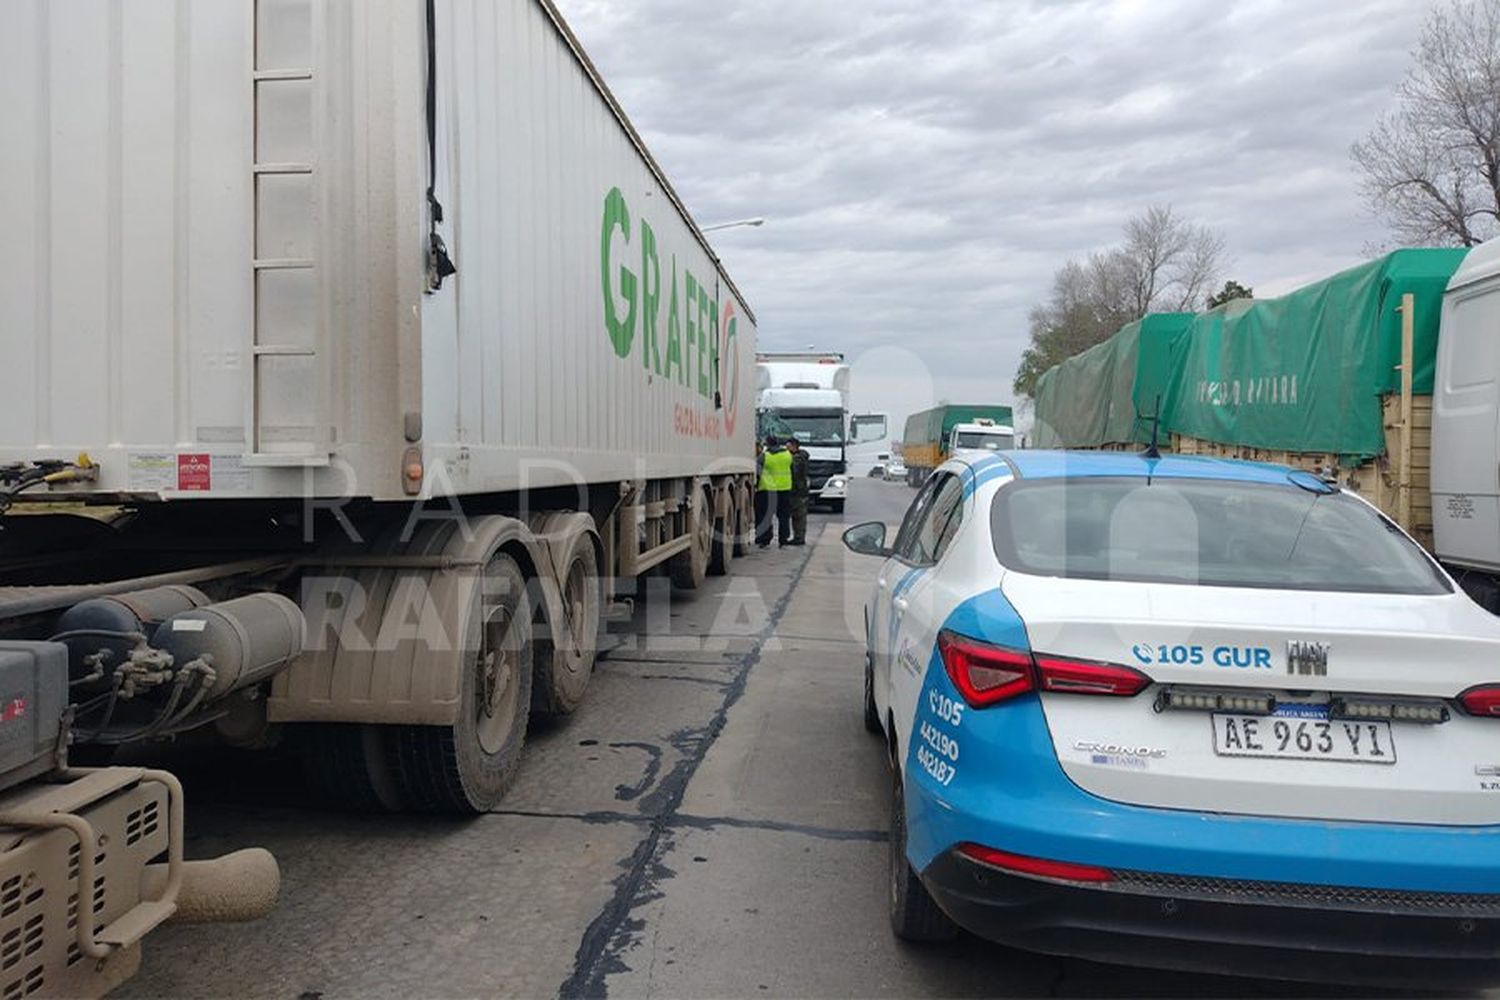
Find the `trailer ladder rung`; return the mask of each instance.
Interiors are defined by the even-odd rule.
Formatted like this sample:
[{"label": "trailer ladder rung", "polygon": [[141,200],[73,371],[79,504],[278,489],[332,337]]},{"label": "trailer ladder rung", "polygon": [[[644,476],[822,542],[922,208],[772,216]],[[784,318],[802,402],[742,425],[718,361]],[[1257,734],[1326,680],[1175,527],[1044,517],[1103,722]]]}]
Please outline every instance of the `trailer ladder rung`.
[{"label": "trailer ladder rung", "polygon": [[311,69],[268,69],[253,71],[253,79],[258,82],[263,81],[297,81],[310,80],[314,77]]},{"label": "trailer ladder rung", "polygon": [[299,357],[314,357],[318,354],[314,348],[295,345],[255,345],[252,349],[255,356]]},{"label": "trailer ladder rung", "polygon": [[257,271],[272,270],[295,270],[312,269],[316,265],[312,258],[266,258],[264,259],[254,259],[252,265]]},{"label": "trailer ladder rung", "polygon": [[313,173],[313,165],[305,163],[255,163],[252,168],[254,173],[258,175],[288,175],[309,174]]}]

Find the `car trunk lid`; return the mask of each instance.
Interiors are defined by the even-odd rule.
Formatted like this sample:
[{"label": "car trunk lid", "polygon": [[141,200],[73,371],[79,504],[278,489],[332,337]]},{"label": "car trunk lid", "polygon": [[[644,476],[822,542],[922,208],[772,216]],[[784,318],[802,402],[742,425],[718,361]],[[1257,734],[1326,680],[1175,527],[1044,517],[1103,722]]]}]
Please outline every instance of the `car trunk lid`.
[{"label": "car trunk lid", "polygon": [[[1041,699],[1058,757],[1068,777],[1084,789],[1110,799],[1144,805],[1289,817],[1451,824],[1500,824],[1500,720],[1469,717],[1452,700],[1471,686],[1500,681],[1500,627],[1462,595],[1381,595],[1061,579],[1007,573],[1002,590],[1025,622],[1033,652],[1130,666],[1148,675],[1154,684],[1132,699],[1045,693]],[[1443,716],[1441,723],[1381,717],[1399,703],[1401,713]]]}]

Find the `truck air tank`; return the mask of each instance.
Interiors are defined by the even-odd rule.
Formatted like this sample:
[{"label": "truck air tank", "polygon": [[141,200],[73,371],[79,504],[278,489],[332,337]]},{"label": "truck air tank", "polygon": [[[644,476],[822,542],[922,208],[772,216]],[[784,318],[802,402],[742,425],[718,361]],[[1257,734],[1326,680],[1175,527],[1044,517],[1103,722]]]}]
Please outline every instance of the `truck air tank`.
[{"label": "truck air tank", "polygon": [[104,665],[107,674],[124,662],[136,644],[123,636],[129,633],[138,633],[148,638],[158,624],[175,614],[207,605],[211,602],[201,591],[191,586],[173,585],[88,599],[72,606],[60,616],[57,626],[58,637],[69,649],[70,673],[75,679],[89,674],[92,668],[84,664],[84,658],[106,649],[112,654]]},{"label": "truck air tank", "polygon": [[178,669],[199,658],[212,666],[216,677],[205,698],[210,701],[270,677],[302,652],[306,618],[296,603],[281,595],[267,591],[181,612],[161,623],[150,642],[152,646],[170,654]]}]

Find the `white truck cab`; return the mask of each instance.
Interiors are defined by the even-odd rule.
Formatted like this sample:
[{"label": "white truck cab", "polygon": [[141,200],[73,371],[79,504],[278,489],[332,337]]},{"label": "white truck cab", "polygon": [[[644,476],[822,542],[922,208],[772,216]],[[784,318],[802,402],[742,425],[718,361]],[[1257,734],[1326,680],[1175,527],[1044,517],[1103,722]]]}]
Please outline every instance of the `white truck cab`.
[{"label": "white truck cab", "polygon": [[794,437],[808,454],[811,500],[841,513],[847,497],[849,472],[848,463],[851,423],[848,412],[849,368],[840,353],[764,353],[757,355],[756,413],[763,432]]},{"label": "white truck cab", "polygon": [[1000,424],[990,418],[977,418],[974,422],[961,423],[954,426],[949,437],[946,457],[977,457],[998,451],[1011,450],[1014,446],[1014,429],[1010,426]]}]

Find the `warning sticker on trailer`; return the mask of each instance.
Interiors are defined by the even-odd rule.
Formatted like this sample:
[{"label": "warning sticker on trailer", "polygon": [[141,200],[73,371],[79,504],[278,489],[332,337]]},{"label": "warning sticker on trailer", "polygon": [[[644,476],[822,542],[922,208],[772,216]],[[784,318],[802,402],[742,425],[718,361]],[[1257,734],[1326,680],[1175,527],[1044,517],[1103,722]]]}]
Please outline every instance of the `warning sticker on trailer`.
[{"label": "warning sticker on trailer", "polygon": [[176,455],[171,452],[142,452],[129,454],[127,483],[130,490],[144,492],[158,492],[175,489],[177,480],[177,464]]},{"label": "warning sticker on trailer", "polygon": [[140,492],[232,492],[249,490],[251,484],[250,471],[239,454],[217,454],[202,452],[132,452],[128,457],[128,489]]},{"label": "warning sticker on trailer", "polygon": [[208,491],[213,488],[212,475],[212,456],[207,453],[178,453],[177,458],[177,478],[176,489],[186,492],[193,491]]}]

